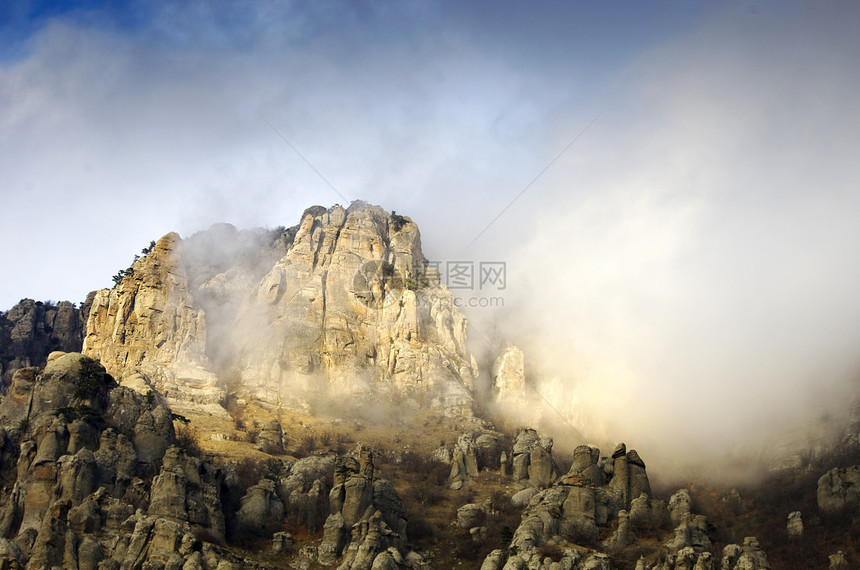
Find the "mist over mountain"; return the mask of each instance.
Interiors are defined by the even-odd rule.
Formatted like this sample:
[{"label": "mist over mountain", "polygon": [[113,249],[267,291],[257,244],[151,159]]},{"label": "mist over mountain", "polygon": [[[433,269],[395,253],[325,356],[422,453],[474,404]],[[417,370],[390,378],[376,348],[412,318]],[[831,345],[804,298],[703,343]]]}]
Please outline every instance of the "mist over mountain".
[{"label": "mist over mountain", "polygon": [[853,2],[617,3],[352,2],[33,1],[0,3],[0,244],[0,566],[95,568],[538,568],[851,568],[860,562],[857,525],[860,284],[858,208],[860,6]]},{"label": "mist over mountain", "polygon": [[[778,562],[802,556],[814,566],[829,557],[832,569],[857,554],[839,518],[857,507],[854,492],[860,436],[857,408],[820,400],[828,419],[809,425],[794,417],[795,434],[762,430],[761,439],[744,437],[741,444],[692,429],[683,437],[712,452],[693,455],[640,422],[606,368],[584,366],[573,350],[557,357],[563,330],[547,322],[545,335],[498,320],[490,336],[469,327],[450,288],[463,273],[444,275],[423,253],[420,231],[412,219],[360,201],[347,206],[309,207],[296,227],[246,231],[222,223],[184,239],[174,232],[155,240],[115,277],[115,287],[92,292],[82,307],[25,300],[0,316],[4,395],[0,401],[3,449],[17,469],[3,471],[12,489],[0,499],[0,539],[8,564],[139,567],[184,564],[198,556],[203,566],[385,568],[426,568],[482,562],[481,568],[521,568],[533,561],[576,568],[716,568],[770,568],[766,551]],[[775,477],[793,494],[787,530],[774,532],[770,501],[763,491]],[[650,479],[640,452],[611,440],[640,438],[652,464]],[[660,410],[663,426],[685,419],[670,403]],[[806,542],[786,538],[804,536],[803,517],[815,510]],[[506,267],[493,264],[481,277],[499,279]],[[485,346],[469,341],[468,331],[475,330]],[[824,543],[840,545],[843,551],[823,552]]]}]

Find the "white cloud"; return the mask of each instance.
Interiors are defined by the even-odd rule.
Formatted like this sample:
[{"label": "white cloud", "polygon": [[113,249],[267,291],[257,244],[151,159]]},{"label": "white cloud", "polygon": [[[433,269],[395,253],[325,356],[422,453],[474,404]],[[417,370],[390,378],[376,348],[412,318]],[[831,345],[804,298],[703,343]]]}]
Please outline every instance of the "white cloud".
[{"label": "white cloud", "polygon": [[[818,420],[823,407],[844,409],[846,393],[857,386],[860,342],[860,268],[855,261],[860,241],[857,153],[860,149],[857,65],[843,51],[843,34],[826,44],[800,34],[810,43],[797,45],[799,36],[780,26],[739,31],[723,21],[697,38],[670,42],[644,57],[627,75],[626,93],[606,114],[581,157],[561,163],[547,182],[552,205],[533,220],[541,229],[510,258],[510,320],[537,369],[565,378],[567,390],[556,402],[578,402],[576,413],[601,419],[602,434],[586,423],[581,430],[598,437],[637,439],[641,446],[687,457],[719,454],[739,446],[786,440],[787,431]],[[728,54],[722,40],[737,31]]]}]

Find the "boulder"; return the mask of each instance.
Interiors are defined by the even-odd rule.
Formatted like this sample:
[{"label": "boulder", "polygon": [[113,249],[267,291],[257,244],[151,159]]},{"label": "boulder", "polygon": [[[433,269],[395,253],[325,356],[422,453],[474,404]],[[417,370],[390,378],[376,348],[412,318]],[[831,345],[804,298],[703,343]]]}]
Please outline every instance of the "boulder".
[{"label": "boulder", "polygon": [[480,526],[484,521],[486,517],[486,510],[479,505],[470,503],[462,506],[457,510],[457,527],[464,529],[469,529]]},{"label": "boulder", "polygon": [[280,454],[284,453],[284,445],[282,428],[280,422],[275,418],[264,423],[257,437],[256,443],[256,447],[263,452],[273,454]]},{"label": "boulder", "polygon": [[823,512],[827,513],[839,511],[849,505],[856,505],[860,500],[860,465],[846,468],[833,468],[818,479],[817,500],[819,509]]},{"label": "boulder", "polygon": [[258,484],[250,487],[245,495],[241,500],[241,506],[236,515],[239,531],[261,535],[269,532],[284,519],[284,507],[275,490],[275,482],[269,479],[262,479]]}]

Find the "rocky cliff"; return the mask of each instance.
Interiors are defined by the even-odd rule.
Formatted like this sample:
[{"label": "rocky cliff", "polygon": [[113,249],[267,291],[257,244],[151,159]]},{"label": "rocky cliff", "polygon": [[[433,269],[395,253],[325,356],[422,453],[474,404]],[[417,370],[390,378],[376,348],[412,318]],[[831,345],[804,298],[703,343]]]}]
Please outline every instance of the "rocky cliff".
[{"label": "rocky cliff", "polygon": [[330,396],[377,397],[387,394],[417,406],[423,403],[457,414],[470,414],[473,397],[471,390],[478,368],[465,347],[466,320],[453,304],[453,297],[426,267],[417,226],[408,218],[389,214],[380,208],[356,202],[348,208],[309,207],[298,226],[274,232],[238,232],[230,226],[218,226],[183,241],[175,234],[168,234],[130,268],[115,288],[96,291],[87,321],[83,352],[97,359],[118,379],[140,374],[172,402],[219,403],[228,384],[242,394],[272,407],[307,408],[314,398]]},{"label": "rocky cliff", "polygon": [[161,238],[150,253],[135,263],[113,290],[102,289],[96,292],[89,312],[83,346],[84,352],[103,363],[107,370],[118,379],[140,373],[169,399],[178,398],[205,403],[217,403],[223,394],[216,376],[210,371],[205,349],[207,336],[205,312],[193,302],[187,272],[177,254],[178,234],[172,233]]}]

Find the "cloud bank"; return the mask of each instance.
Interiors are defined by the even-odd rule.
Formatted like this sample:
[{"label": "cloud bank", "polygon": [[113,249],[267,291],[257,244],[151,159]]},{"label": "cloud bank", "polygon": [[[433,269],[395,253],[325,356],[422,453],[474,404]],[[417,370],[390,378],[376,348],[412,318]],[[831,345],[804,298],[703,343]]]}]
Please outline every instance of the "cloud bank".
[{"label": "cloud bank", "polygon": [[[860,371],[860,306],[855,293],[860,285],[860,268],[854,260],[860,245],[858,166],[853,158],[860,149],[860,107],[856,101],[860,78],[848,54],[859,47],[845,22],[815,19],[787,33],[784,22],[770,21],[736,29],[730,46],[726,21],[694,38],[679,38],[642,57],[626,77],[633,96],[620,98],[584,148],[548,174],[540,213],[534,216],[535,233],[510,256],[511,310],[507,327],[532,357],[533,382],[561,411],[579,420],[578,428],[594,437],[637,440],[640,450],[653,448],[682,462],[739,453],[797,449],[799,432],[826,430],[856,396]],[[827,32],[833,43],[815,41]]]}]

